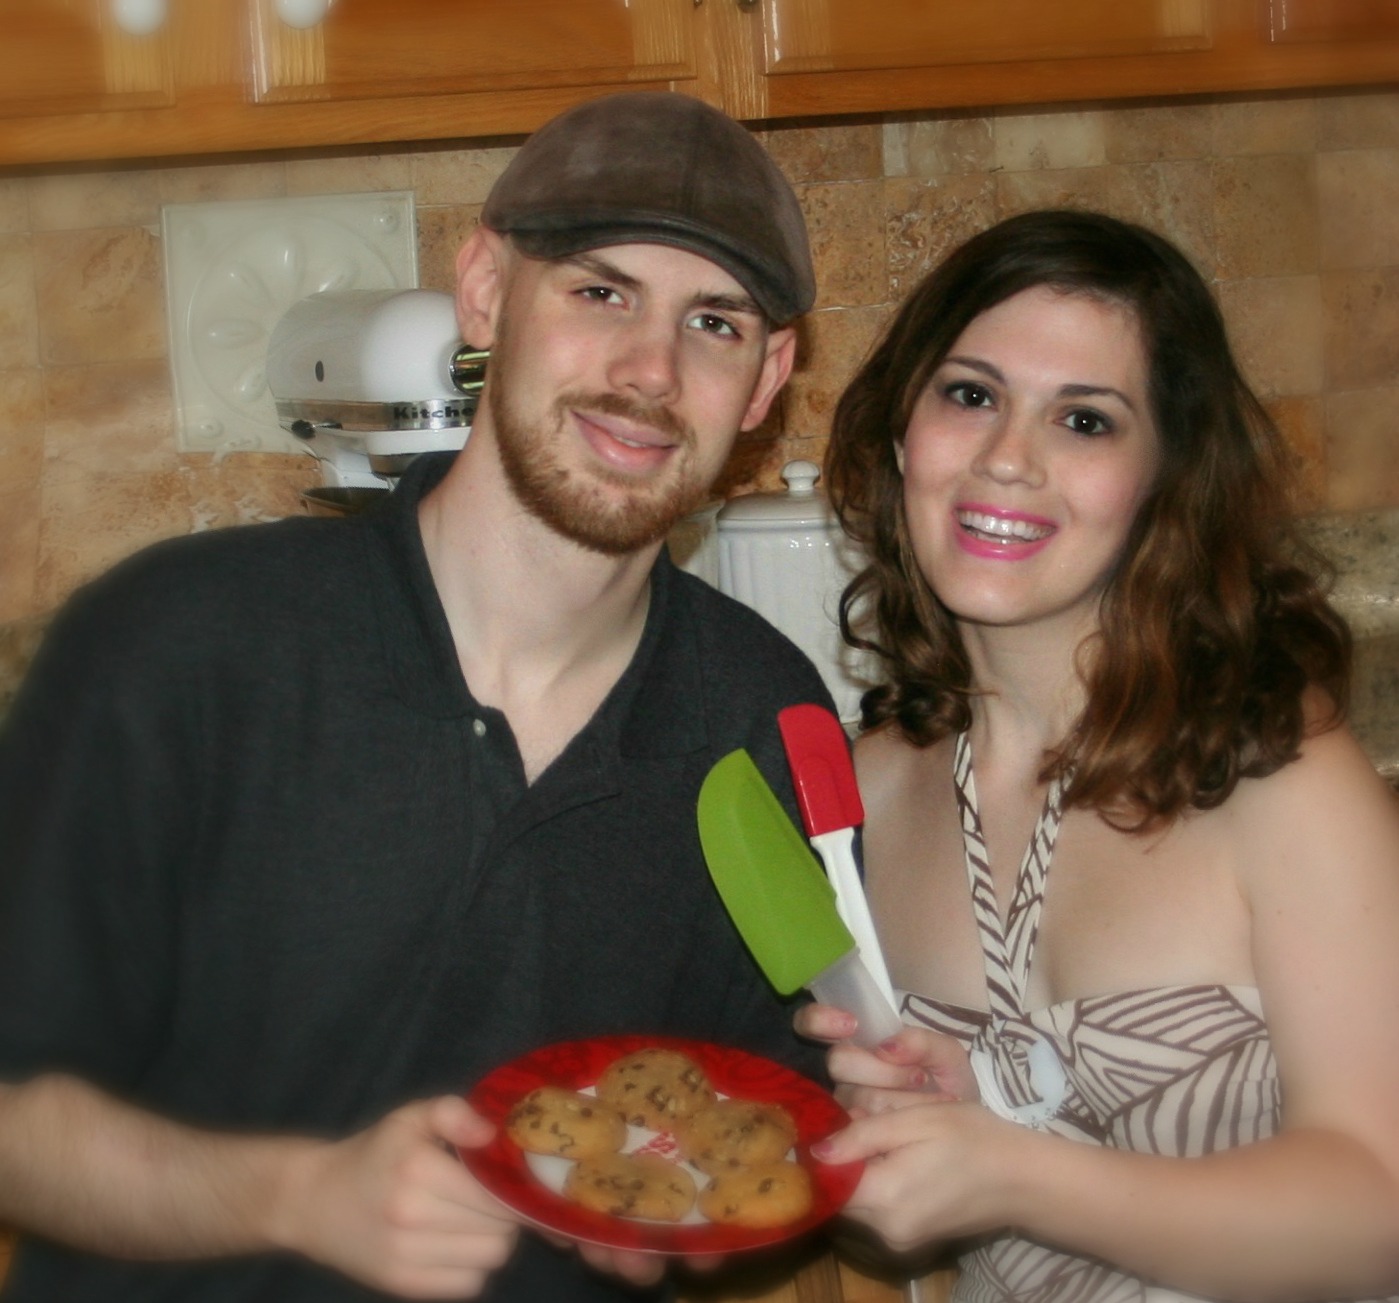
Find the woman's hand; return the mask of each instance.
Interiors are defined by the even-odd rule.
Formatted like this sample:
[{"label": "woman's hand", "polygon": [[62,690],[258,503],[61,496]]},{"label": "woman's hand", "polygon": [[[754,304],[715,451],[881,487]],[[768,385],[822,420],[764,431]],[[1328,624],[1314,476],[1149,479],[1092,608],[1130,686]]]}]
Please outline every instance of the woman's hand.
[{"label": "woman's hand", "polygon": [[932,1243],[998,1228],[1007,1221],[1011,1184],[1024,1163],[1035,1161],[1022,1148],[1046,1139],[1022,1127],[1000,1120],[979,1105],[904,1092],[892,1106],[857,1118],[849,1127],[812,1146],[811,1154],[824,1163],[866,1162],[864,1175],[842,1215],[875,1231],[893,1251],[903,1253]]},{"label": "woman's hand", "polygon": [[994,1190],[983,1147],[1022,1130],[999,1121],[976,1103],[979,1094],[966,1049],[956,1038],[910,1025],[869,1052],[846,1042],[857,1026],[853,1015],[832,1007],[813,1003],[799,1010],[794,1021],[799,1034],[831,1045],[827,1063],[841,1099],[855,1120],[852,1125],[812,1147],[813,1156],[826,1163],[866,1162],[864,1176],[843,1215],[872,1229],[898,1253],[998,1225]]},{"label": "woman's hand", "polygon": [[793,1024],[800,1035],[832,1045],[826,1063],[845,1106],[866,1114],[935,1101],[977,1101],[979,1094],[967,1051],[955,1038],[924,1028],[908,1026],[870,1052],[845,1042],[856,1029],[856,1019],[844,1010],[819,1004],[808,1004],[797,1011]]}]

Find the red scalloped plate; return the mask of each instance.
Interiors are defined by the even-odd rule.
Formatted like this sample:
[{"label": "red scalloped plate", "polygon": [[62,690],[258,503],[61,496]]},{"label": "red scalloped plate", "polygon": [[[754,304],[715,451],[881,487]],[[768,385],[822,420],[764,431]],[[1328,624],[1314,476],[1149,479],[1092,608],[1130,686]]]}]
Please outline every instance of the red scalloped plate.
[{"label": "red scalloped plate", "polygon": [[[495,1069],[467,1095],[468,1103],[499,1127],[494,1141],[484,1148],[458,1150],[462,1161],[494,1196],[533,1223],[576,1240],[624,1249],[672,1254],[726,1254],[770,1245],[804,1234],[836,1214],[852,1195],[864,1164],[827,1165],[811,1158],[809,1145],[845,1126],[850,1118],[829,1093],[786,1067],[735,1048],[671,1037],[626,1035],[552,1044]],[[566,1161],[525,1153],[505,1134],[502,1123],[517,1100],[545,1083],[583,1090],[594,1084],[608,1063],[625,1054],[650,1046],[674,1048],[695,1058],[721,1095],[781,1105],[792,1115],[799,1132],[794,1157],[812,1175],[813,1207],[802,1219],[777,1228],[753,1229],[707,1222],[697,1211],[680,1224],[620,1218],[584,1209],[558,1193]],[[665,1152],[673,1147],[670,1137],[632,1127],[626,1149],[644,1148]]]}]

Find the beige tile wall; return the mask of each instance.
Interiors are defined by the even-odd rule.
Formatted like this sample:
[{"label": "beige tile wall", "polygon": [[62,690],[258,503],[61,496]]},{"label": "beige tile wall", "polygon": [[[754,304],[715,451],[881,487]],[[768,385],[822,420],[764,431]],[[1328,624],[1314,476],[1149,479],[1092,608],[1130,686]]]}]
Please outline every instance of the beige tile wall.
[{"label": "beige tile wall", "polygon": [[[1243,364],[1302,457],[1311,504],[1344,510],[1399,503],[1399,91],[986,115],[963,114],[773,130],[764,137],[798,186],[810,222],[822,293],[805,327],[800,370],[774,419],[737,449],[723,487],[772,486],[781,463],[795,454],[819,458],[833,401],[899,298],[949,246],[1004,214],[1049,203],[1094,206],[1155,226],[1182,245],[1216,286]],[[0,177],[0,624],[48,610],[84,579],[156,537],[294,513],[299,489],[314,481],[310,459],[247,453],[216,459],[176,451],[166,348],[158,210],[168,202],[412,188],[418,205],[422,284],[448,289],[453,254],[511,149],[494,145]]]}]

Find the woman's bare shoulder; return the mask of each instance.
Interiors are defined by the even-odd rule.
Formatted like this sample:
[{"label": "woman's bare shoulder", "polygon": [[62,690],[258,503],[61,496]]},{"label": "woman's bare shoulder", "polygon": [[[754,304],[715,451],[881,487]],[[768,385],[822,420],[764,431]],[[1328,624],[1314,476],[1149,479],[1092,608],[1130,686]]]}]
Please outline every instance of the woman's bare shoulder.
[{"label": "woman's bare shoulder", "polygon": [[888,722],[859,735],[853,748],[860,790],[867,800],[894,796],[908,788],[920,789],[929,772],[950,767],[951,739],[946,738],[922,747],[910,742],[894,722]]},{"label": "woman's bare shoulder", "polygon": [[1263,779],[1243,780],[1235,792],[1273,817],[1282,815],[1288,806],[1301,802],[1313,813],[1330,801],[1339,799],[1342,806],[1348,806],[1353,798],[1366,801],[1392,794],[1346,722],[1320,718],[1299,745],[1297,757]]},{"label": "woman's bare shoulder", "polygon": [[1321,727],[1302,741],[1297,758],[1266,777],[1241,781],[1224,809],[1238,845],[1248,851],[1240,856],[1241,865],[1330,864],[1339,872],[1368,865],[1389,870],[1399,863],[1399,799],[1381,777],[1347,725],[1341,722]]}]

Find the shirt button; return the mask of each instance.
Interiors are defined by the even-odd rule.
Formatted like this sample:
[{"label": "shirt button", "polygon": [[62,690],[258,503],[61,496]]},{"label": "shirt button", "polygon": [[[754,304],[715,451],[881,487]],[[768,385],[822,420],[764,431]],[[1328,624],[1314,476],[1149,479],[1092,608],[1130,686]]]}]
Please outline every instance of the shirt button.
[{"label": "shirt button", "polygon": [[472,727],[473,732],[477,738],[482,738],[486,735],[487,727],[484,720],[478,718],[473,721]]}]

